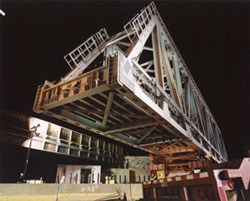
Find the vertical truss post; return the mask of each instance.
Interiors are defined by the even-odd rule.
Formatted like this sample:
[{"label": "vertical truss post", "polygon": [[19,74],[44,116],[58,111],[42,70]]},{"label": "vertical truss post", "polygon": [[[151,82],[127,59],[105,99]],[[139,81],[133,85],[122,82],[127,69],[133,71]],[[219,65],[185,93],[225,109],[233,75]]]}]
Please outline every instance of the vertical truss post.
[{"label": "vertical truss post", "polygon": [[[176,85],[178,94],[180,98],[180,103],[181,103],[185,102],[183,100],[183,93],[181,79],[180,71],[177,61],[177,59],[174,55],[172,58],[172,61],[174,72]],[[182,104],[181,105],[182,107]],[[184,109],[184,106],[183,107]]]},{"label": "vertical truss post", "polygon": [[201,124],[202,130],[203,128],[203,132],[205,135],[206,131],[205,124],[202,114],[201,107],[199,101],[195,95],[194,93],[193,96],[195,103],[196,108],[198,112],[199,119]]},{"label": "vertical truss post", "polygon": [[154,52],[153,50],[154,64],[155,74],[156,80],[163,89],[163,76],[161,66],[161,62],[159,46],[159,42],[158,38],[157,27],[155,26],[152,32],[152,42],[153,48]]},{"label": "vertical truss post", "polygon": [[189,119],[190,117],[191,111],[190,107],[191,109],[191,99],[190,88],[189,79],[186,79],[185,82],[185,96],[184,94],[185,98],[185,103],[186,113],[188,117]]}]

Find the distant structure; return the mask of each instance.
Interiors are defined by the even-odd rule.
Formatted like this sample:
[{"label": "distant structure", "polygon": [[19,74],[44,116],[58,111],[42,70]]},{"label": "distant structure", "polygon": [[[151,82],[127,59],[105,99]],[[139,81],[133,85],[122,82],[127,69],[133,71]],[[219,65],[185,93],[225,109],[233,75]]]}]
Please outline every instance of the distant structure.
[{"label": "distant structure", "polygon": [[89,184],[100,184],[101,182],[101,166],[81,165],[65,165],[59,164],[57,167],[57,169],[56,182],[62,184],[78,184],[82,183]]},{"label": "distant structure", "polygon": [[[0,116],[2,119],[0,122],[0,140],[5,143],[12,144],[28,148],[54,153],[87,159],[90,161],[95,161],[112,164],[113,165],[123,165],[123,147],[118,145],[114,143],[109,140],[104,140],[96,137],[90,136],[88,134],[75,131],[52,123],[38,118],[32,117],[27,116],[14,113],[0,112]],[[36,131],[38,135],[32,135],[33,129],[31,128],[37,127],[38,124],[39,126]]]},{"label": "distant structure", "polygon": [[72,70],[56,84],[47,81],[38,87],[33,109],[37,113],[41,113],[109,138],[146,151],[158,156],[154,160],[164,161],[174,168],[178,167],[185,168],[189,161],[208,160],[213,160],[219,163],[228,160],[221,132],[213,116],[203,98],[192,76],[174,43],[153,1],[137,14],[124,26],[124,30],[111,37],[107,34],[106,30],[102,29],[64,57],[69,66]]}]

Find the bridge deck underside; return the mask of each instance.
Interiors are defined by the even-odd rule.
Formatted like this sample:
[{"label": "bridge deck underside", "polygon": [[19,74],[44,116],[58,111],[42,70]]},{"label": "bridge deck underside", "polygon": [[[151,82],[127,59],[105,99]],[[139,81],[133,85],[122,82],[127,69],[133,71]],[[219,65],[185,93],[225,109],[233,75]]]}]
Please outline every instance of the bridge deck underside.
[{"label": "bridge deck underside", "polygon": [[194,153],[200,150],[199,148],[183,135],[169,122],[164,119],[141,99],[124,86],[120,86],[118,83],[112,84],[105,84],[95,87],[84,92],[80,92],[76,95],[81,97],[77,99],[73,96],[53,102],[56,106],[51,108],[49,103],[42,106],[41,108],[45,114],[91,131],[132,146],[140,148],[149,152],[165,156],[169,161],[174,160],[197,160],[197,154]]}]

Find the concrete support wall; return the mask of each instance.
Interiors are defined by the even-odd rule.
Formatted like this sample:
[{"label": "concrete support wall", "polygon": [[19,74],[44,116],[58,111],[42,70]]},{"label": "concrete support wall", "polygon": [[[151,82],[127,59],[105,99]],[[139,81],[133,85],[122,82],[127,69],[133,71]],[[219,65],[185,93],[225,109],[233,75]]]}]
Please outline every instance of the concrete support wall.
[{"label": "concrete support wall", "polygon": [[149,170],[141,169],[129,169],[111,168],[110,171],[116,178],[116,183],[123,183],[121,184],[130,183],[140,183],[146,181],[148,181],[149,175],[150,177],[150,172]]},{"label": "concrete support wall", "polygon": [[3,201],[65,201],[98,201],[102,201],[121,198],[121,200],[133,201],[138,200],[143,197],[143,193],[142,184],[0,184],[0,200]]}]

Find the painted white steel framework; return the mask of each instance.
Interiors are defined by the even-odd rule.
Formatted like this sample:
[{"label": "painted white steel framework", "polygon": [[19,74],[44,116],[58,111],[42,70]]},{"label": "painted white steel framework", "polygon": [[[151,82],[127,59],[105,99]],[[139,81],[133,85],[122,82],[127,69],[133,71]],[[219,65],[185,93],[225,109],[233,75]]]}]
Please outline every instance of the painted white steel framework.
[{"label": "painted white steel framework", "polygon": [[[109,38],[106,29],[102,29],[73,51],[64,57],[72,70],[55,85],[47,81],[38,87],[34,107],[35,112],[42,113],[110,138],[164,157],[170,163],[211,158],[217,162],[227,161],[227,156],[221,132],[213,116],[203,98],[182,57],[176,47],[153,1],[126,24],[123,31]],[[103,58],[99,67],[93,68],[94,62],[102,54]],[[91,67],[92,71],[85,71],[86,67]]]}]

